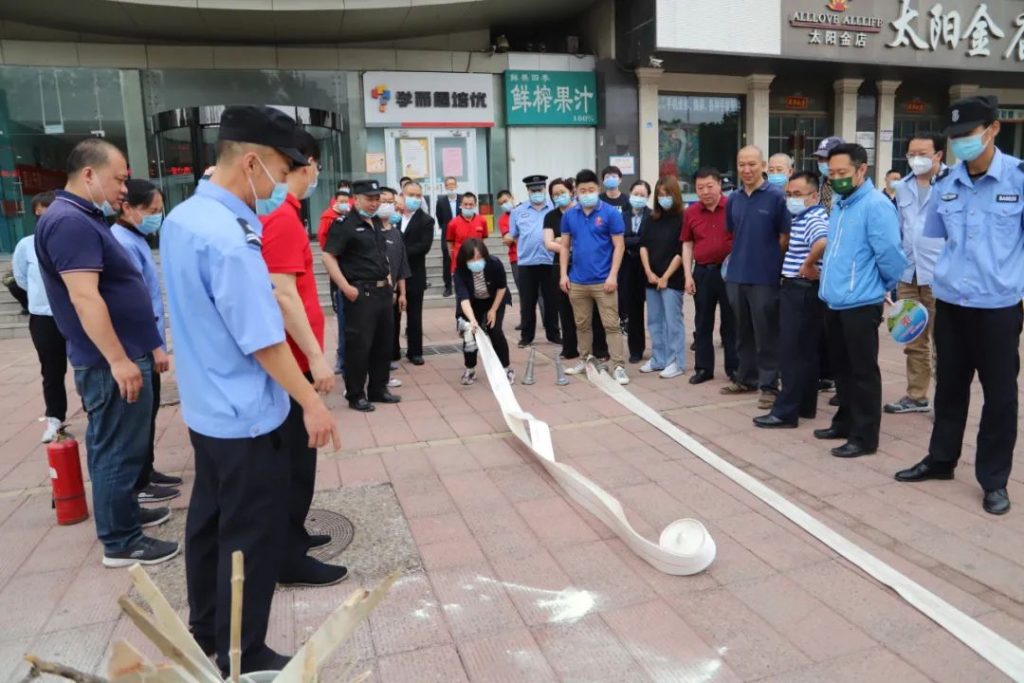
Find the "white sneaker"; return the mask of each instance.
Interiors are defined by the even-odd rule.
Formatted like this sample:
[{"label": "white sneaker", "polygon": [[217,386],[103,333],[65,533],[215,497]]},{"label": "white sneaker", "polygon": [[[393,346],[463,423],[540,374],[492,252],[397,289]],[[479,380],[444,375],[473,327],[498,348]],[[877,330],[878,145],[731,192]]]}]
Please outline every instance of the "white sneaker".
[{"label": "white sneaker", "polygon": [[50,443],[57,439],[58,434],[61,432],[63,425],[61,421],[53,417],[46,417],[45,421],[47,425],[41,440],[42,443]]},{"label": "white sneaker", "polygon": [[679,367],[677,363],[673,362],[659,373],[659,377],[666,379],[674,378],[684,374],[684,370]]},{"label": "white sneaker", "polygon": [[396,388],[402,386],[402,381],[397,378],[392,377],[389,381],[387,385],[390,388]]},{"label": "white sneaker", "polygon": [[514,385],[515,383],[516,373],[514,368],[510,367],[506,369],[506,375],[510,385]]},{"label": "white sneaker", "polygon": [[466,386],[471,385],[475,382],[476,375],[476,371],[473,369],[466,369],[463,374],[461,380],[461,384]]},{"label": "white sneaker", "polygon": [[623,366],[616,366],[613,373],[613,377],[618,384],[622,385],[627,385],[630,381],[628,376]]},{"label": "white sneaker", "polygon": [[652,361],[649,361],[643,364],[638,370],[642,373],[648,373],[657,372],[663,369],[657,368],[653,366]]},{"label": "white sneaker", "polygon": [[568,375],[575,375],[584,374],[586,371],[586,362],[582,359],[578,359],[572,366],[565,368],[564,372]]}]

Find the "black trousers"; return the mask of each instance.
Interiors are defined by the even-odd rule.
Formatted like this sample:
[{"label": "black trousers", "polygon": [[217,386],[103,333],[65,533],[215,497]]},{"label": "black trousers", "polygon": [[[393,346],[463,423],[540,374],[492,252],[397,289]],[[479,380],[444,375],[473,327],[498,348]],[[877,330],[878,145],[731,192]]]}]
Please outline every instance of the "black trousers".
[{"label": "black trousers", "polygon": [[841,310],[828,310],[826,314],[828,343],[840,406],[832,421],[832,428],[848,435],[848,441],[868,449],[877,449],[882,409],[882,391],[878,355],[879,348],[878,327],[882,318],[882,303]]},{"label": "black trousers", "polygon": [[[304,423],[304,411],[298,403],[291,399],[291,409],[281,429],[284,448],[284,457],[288,458],[289,470],[289,477],[287,489],[288,521],[281,570],[282,581],[292,577],[309,549],[310,539],[305,523],[311,504],[314,492],[317,463],[317,449],[308,447],[309,436]],[[312,374],[306,373],[307,379],[312,383]]]},{"label": "black trousers", "polygon": [[812,418],[816,415],[819,367],[818,352],[825,304],[818,298],[819,282],[802,279],[784,278],[781,285],[779,302],[780,332],[779,341],[782,387],[771,413],[782,420],[794,421],[801,417]]},{"label": "black trousers", "polygon": [[40,363],[46,416],[56,418],[63,422],[66,418],[67,408],[67,397],[65,381],[68,365],[66,343],[57,326],[53,317],[32,314],[29,319],[29,327],[30,335]]},{"label": "black trousers", "polygon": [[[406,287],[407,307],[406,312],[407,346],[406,353],[407,357],[421,357],[423,353],[423,308],[425,289],[424,281],[414,282],[414,278],[406,279]],[[395,315],[394,346],[395,360],[400,356],[400,345],[399,341],[400,331],[400,315]]]},{"label": "black trousers", "polygon": [[20,303],[23,312],[28,310],[28,295],[27,291],[21,288],[17,283],[12,281],[10,285],[8,285],[8,289],[12,296]]},{"label": "black trousers", "polygon": [[726,289],[736,322],[736,348],[739,363],[735,379],[739,383],[757,387],[763,390],[775,389],[778,381],[778,285],[760,285],[727,283]]},{"label": "black trousers", "polygon": [[195,452],[195,480],[186,523],[185,554],[190,630],[200,640],[215,643],[218,666],[227,671],[230,634],[231,574],[231,553],[236,550],[244,552],[245,582],[242,615],[242,671],[263,669],[271,653],[265,643],[272,598],[279,574],[286,536],[288,497],[282,494],[282,482],[288,482],[290,463],[283,449],[281,428],[256,438],[222,439],[205,436],[190,430],[190,439]]},{"label": "black trousers", "polygon": [[149,446],[147,455],[134,488],[136,492],[146,488],[151,482],[151,477],[154,470],[156,429],[157,414],[160,404],[161,380],[160,373],[154,369],[151,378],[153,389],[153,407],[150,427]]},{"label": "black trousers", "polygon": [[446,242],[442,240],[442,276],[445,289],[452,289],[452,265],[451,246]]},{"label": "black trousers", "polygon": [[830,354],[828,348],[827,324],[824,315],[822,315],[819,333],[819,346],[818,350],[819,368],[819,379],[826,380],[834,380],[831,364]]},{"label": "black trousers", "polygon": [[626,254],[623,259],[618,276],[618,293],[619,315],[624,324],[627,340],[628,355],[632,357],[642,356],[646,346],[644,308],[646,300],[646,277],[639,257]]},{"label": "black trousers", "polygon": [[982,385],[984,401],[978,434],[975,461],[976,478],[984,490],[989,491],[1005,488],[1010,474],[1017,435],[1018,415],[1018,377],[1020,369],[1019,346],[1024,313],[1020,304],[1001,309],[976,309],[937,301],[934,331],[937,357],[936,390],[934,403],[935,419],[926,462],[941,467],[954,468],[960,457],[970,401],[970,388],[976,371]]},{"label": "black trousers", "polygon": [[[496,316],[495,324],[492,329],[486,325],[487,313],[494,304],[494,297],[486,299],[478,299],[474,298],[470,300],[472,310],[480,327],[488,337],[502,366],[508,368],[510,364],[509,346],[503,331],[503,322],[507,306],[503,305],[499,306]],[[465,368],[471,369],[476,367],[478,358],[478,351],[463,351]],[[457,310],[457,318],[467,319],[462,313],[460,306]]]},{"label": "black trousers", "polygon": [[[561,354],[564,359],[574,359],[579,358],[578,341],[573,310],[568,295],[559,288],[558,293],[558,310],[561,327],[562,345],[562,350]],[[593,355],[600,359],[608,359],[610,355],[608,350],[607,339],[603,326],[598,325],[592,328],[593,338]],[[593,320],[601,320],[596,303],[593,306]],[[560,272],[556,263],[554,267],[554,276],[557,283],[560,279]]]},{"label": "black trousers", "polygon": [[544,302],[543,313],[543,324],[548,340],[556,339],[559,335],[559,319],[557,297],[557,289],[553,275],[553,265],[520,265],[518,266],[519,274],[519,293],[521,308],[521,341],[528,344],[534,341],[536,329],[536,311],[539,297],[543,297]]},{"label": "black trousers", "polygon": [[725,373],[727,377],[734,377],[739,365],[736,348],[735,319],[722,276],[720,264],[697,265],[693,268],[693,276],[696,288],[694,297],[695,307],[695,370],[714,374],[715,364],[715,353],[713,339],[716,309],[720,311],[720,321],[719,332],[723,345]]},{"label": "black trousers", "polygon": [[393,289],[389,286],[377,287],[370,283],[352,283],[359,291],[359,295],[355,301],[344,300],[345,311],[346,369],[345,379],[347,400],[351,403],[364,398],[374,399],[383,396],[387,391],[393,334],[394,317],[393,310]]}]

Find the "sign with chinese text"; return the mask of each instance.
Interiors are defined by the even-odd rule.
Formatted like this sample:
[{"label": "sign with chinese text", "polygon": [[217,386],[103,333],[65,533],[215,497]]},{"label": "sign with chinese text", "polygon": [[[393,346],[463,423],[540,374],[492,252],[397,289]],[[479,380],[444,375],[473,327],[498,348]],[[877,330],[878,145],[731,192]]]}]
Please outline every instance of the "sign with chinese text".
[{"label": "sign with chinese text", "polygon": [[494,125],[493,83],[495,76],[487,74],[428,72],[364,72],[363,77],[363,93],[365,118],[367,127],[490,127]]},{"label": "sign with chinese text", "polygon": [[505,86],[506,117],[508,125],[572,126],[597,126],[596,75],[592,72],[534,71],[507,71],[504,78]]}]

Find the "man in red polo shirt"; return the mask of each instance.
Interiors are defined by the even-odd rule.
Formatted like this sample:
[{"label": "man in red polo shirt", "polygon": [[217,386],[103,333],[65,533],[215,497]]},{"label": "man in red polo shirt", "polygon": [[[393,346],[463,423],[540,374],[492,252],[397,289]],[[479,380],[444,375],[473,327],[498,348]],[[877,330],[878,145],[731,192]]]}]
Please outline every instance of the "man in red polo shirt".
[{"label": "man in red polo shirt", "polygon": [[[288,193],[283,203],[271,213],[263,217],[262,252],[274,286],[274,292],[284,320],[288,343],[299,366],[321,394],[329,393],[334,385],[334,373],[323,354],[325,320],[319,301],[314,273],[311,247],[301,216],[301,200],[309,196],[318,182],[320,149],[316,141],[307,131],[297,130],[295,147],[310,161],[309,165],[292,170],[287,177]],[[288,538],[285,557],[281,558],[280,584],[286,585],[320,586],[335,584],[347,578],[347,568],[325,564],[307,555],[308,549],[329,543],[330,536],[312,536],[305,530],[305,521],[313,495],[316,471],[317,450],[308,446],[309,438],[305,428],[302,407],[292,399],[290,413],[281,429],[285,450],[290,460],[290,483],[284,490],[289,498]]]},{"label": "man in red polo shirt", "polygon": [[713,338],[716,307],[720,307],[720,335],[724,346],[726,376],[731,378],[739,365],[735,341],[735,320],[727,297],[723,274],[723,263],[732,251],[732,234],[726,228],[726,197],[722,195],[721,176],[716,168],[702,168],[695,174],[694,182],[699,201],[690,205],[684,213],[682,232],[680,239],[683,243],[682,253],[686,291],[695,297],[695,371],[688,382],[699,385],[713,377],[715,361]]},{"label": "man in red polo shirt", "polygon": [[468,239],[485,239],[488,231],[486,220],[478,214],[477,197],[473,192],[466,192],[461,196],[460,205],[460,213],[448,224],[446,234],[446,241],[449,246],[451,255],[451,272],[454,273],[456,266],[457,255],[462,243]]}]

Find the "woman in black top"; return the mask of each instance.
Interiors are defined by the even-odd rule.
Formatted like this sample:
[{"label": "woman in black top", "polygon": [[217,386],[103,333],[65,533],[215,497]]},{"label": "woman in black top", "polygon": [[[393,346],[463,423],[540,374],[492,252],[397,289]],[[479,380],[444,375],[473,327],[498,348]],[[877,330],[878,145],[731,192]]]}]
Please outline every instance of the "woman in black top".
[{"label": "woman in black top", "polygon": [[625,334],[631,363],[638,363],[642,358],[646,343],[644,324],[644,306],[646,298],[645,291],[646,280],[640,258],[640,244],[642,232],[651,211],[648,204],[651,193],[650,185],[646,181],[636,180],[631,187],[628,199],[629,205],[624,214],[625,231],[624,236],[625,250],[618,276],[618,301],[620,322]]},{"label": "woman in black top", "polygon": [[641,229],[640,246],[640,257],[647,283],[646,291],[648,326],[652,341],[652,355],[650,360],[639,369],[645,373],[660,371],[660,377],[668,379],[682,375],[686,369],[685,330],[682,311],[683,303],[684,276],[681,267],[680,241],[683,210],[679,183],[674,176],[665,176],[657,182],[655,207]]},{"label": "woman in black top", "polygon": [[[573,206],[574,181],[570,178],[557,178],[549,182],[549,194],[555,207],[545,215],[543,223],[545,246],[556,255],[552,272],[557,282],[560,276],[559,259],[569,255],[562,254],[561,241],[561,223],[563,215]],[[579,359],[579,354],[574,315],[568,295],[558,286],[559,315],[562,333],[562,350],[561,355],[563,359]],[[599,325],[594,327],[593,353],[596,358],[606,361],[609,357],[606,338],[603,328]],[[576,374],[586,368],[581,363],[567,369],[568,374]],[[595,302],[594,309],[595,320],[600,320]]]},{"label": "woman in black top", "polygon": [[477,349],[472,334],[480,328],[489,338],[510,382],[514,382],[514,370],[510,367],[509,348],[502,329],[506,306],[512,305],[507,288],[507,279],[504,266],[499,259],[490,255],[483,241],[475,238],[464,241],[456,257],[456,269],[452,277],[457,301],[457,319],[464,338],[463,348],[465,369],[461,381],[463,385],[472,385],[476,379]]}]

